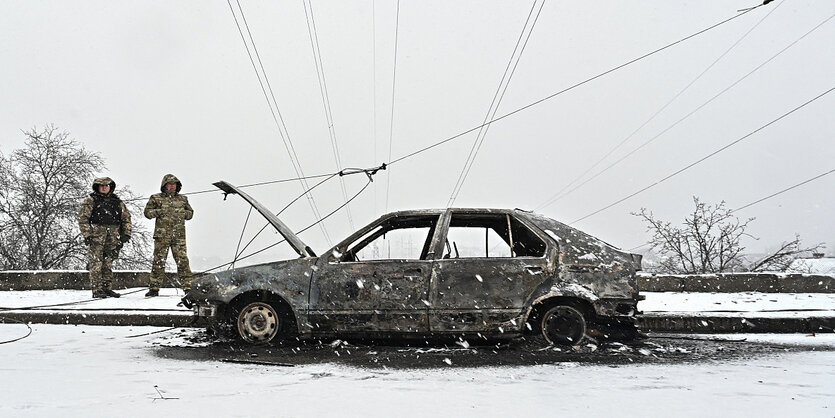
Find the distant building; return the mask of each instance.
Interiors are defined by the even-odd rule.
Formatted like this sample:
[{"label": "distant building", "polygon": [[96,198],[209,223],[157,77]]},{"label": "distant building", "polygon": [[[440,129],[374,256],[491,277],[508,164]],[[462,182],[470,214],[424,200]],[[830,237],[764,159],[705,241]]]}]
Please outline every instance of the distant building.
[{"label": "distant building", "polygon": [[813,253],[812,258],[799,258],[793,261],[786,270],[787,273],[820,274],[829,275],[835,275],[835,257],[824,257],[824,253]]}]

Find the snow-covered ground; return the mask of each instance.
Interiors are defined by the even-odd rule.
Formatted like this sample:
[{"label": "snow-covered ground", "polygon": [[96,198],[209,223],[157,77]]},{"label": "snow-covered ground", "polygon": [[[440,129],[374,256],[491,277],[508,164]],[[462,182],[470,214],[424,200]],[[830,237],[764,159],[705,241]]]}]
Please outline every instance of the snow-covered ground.
[{"label": "snow-covered ground", "polygon": [[90,290],[38,290],[16,291],[0,291],[0,308],[22,308],[35,307],[39,310],[49,311],[60,310],[82,310],[86,309],[97,310],[112,309],[114,313],[119,310],[134,309],[166,310],[165,314],[175,314],[180,313],[191,316],[192,311],[177,305],[184,294],[182,290],[173,288],[166,288],[160,289],[160,297],[148,298],[143,297],[148,288],[133,288],[131,289],[121,289],[117,291],[123,295],[119,298],[109,298],[92,300]]},{"label": "snow-covered ground", "polygon": [[[0,375],[4,384],[0,394],[0,417],[38,416],[279,416],[283,417],[316,416],[614,416],[657,417],[680,416],[774,416],[835,417],[835,351],[796,351],[735,360],[691,362],[680,364],[595,365],[586,363],[566,363],[534,366],[420,369],[367,369],[325,363],[285,367],[162,358],[156,354],[161,335],[126,338],[158,328],[32,325],[33,332],[28,338],[0,346]],[[782,344],[814,344],[835,349],[835,334],[813,336],[797,335],[734,335]],[[24,325],[0,324],[0,340],[12,339],[29,331]]]},{"label": "snow-covered ground", "polygon": [[750,292],[728,293],[695,293],[673,292],[641,292],[647,298],[639,303],[639,309],[646,313],[703,313],[715,316],[727,315],[731,316],[743,314],[747,317],[835,316],[835,293],[770,293]]}]

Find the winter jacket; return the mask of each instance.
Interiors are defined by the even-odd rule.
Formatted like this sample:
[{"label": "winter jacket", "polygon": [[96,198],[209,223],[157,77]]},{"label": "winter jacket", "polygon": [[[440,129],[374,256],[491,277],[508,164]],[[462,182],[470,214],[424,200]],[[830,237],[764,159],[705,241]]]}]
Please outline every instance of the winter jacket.
[{"label": "winter jacket", "polygon": [[[187,197],[179,194],[182,187],[181,183],[173,174],[168,174],[163,177],[160,188],[161,193],[152,195],[147,204],[144,210],[145,217],[149,219],[155,219],[154,240],[159,239],[174,240],[185,239],[185,220],[190,220],[193,216],[193,210],[188,201]],[[177,187],[175,191],[171,192],[166,191],[166,183],[176,183]]]}]

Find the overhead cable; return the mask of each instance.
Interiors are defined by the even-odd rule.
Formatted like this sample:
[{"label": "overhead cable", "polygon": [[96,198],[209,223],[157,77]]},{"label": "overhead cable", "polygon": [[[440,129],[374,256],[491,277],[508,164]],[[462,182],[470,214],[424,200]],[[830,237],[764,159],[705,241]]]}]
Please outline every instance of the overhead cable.
[{"label": "overhead cable", "polygon": [[762,198],[750,203],[735,209],[731,210],[731,212],[736,212],[747,208],[774,197],[791,190],[801,186],[835,172],[835,168],[833,169],[808,179],[789,187],[784,189]]},{"label": "overhead cable", "polygon": [[[332,149],[337,170],[341,170],[342,166],[331,106],[327,86],[324,69],[312,5],[311,1],[308,0],[303,3],[311,46],[319,83],[320,90]],[[346,213],[351,231],[355,229],[350,206],[346,206]],[[348,198],[344,180],[341,176],[340,183],[344,201]]]},{"label": "overhead cable", "polygon": [[[803,181],[792,186],[788,187],[752,202],[735,209],[729,211],[729,213],[733,213],[747,208],[755,205],[772,198],[806,184],[830,174],[835,173],[835,167],[833,169]],[[645,243],[634,247],[629,249],[630,252],[650,245],[649,243]]]},{"label": "overhead cable", "polygon": [[725,93],[756,72],[813,32],[832,19],[835,15],[835,13],[785,47],[727,87],[660,132],[643,143],[639,146],[612,163],[605,168],[563,194],[555,197],[545,204],[539,206],[534,210],[538,210],[555,203],[601,175],[654,141],[687,119]]},{"label": "overhead cable", "polygon": [[[389,147],[388,160],[391,161],[393,142],[393,128],[395,112],[395,101],[397,66],[397,60],[399,29],[399,20],[400,0],[398,0],[397,3],[396,10],[394,52],[392,83],[391,106],[390,133],[389,138]],[[389,195],[390,187],[390,182],[392,174],[388,173],[387,177],[386,192],[386,198],[385,211],[388,212]]]},{"label": "overhead cable", "polygon": [[[308,194],[309,186],[304,178],[304,173],[293,145],[286,125],[281,115],[277,101],[262,62],[239,0],[236,1],[253,50],[257,59],[261,72],[269,90],[269,97],[263,83],[260,82],[261,77],[258,74],[258,70],[256,66],[234,9],[231,4],[231,0],[227,0],[237,27],[254,69],[258,78],[272,115],[278,129],[284,145],[292,164],[303,190],[307,193],[308,202],[314,215],[317,220],[321,218],[319,211],[314,198],[309,192]],[[332,243],[329,235],[323,223],[319,223],[322,232],[327,242]]]},{"label": "overhead cable", "polygon": [[[541,3],[532,24],[528,27],[532,15],[536,5],[537,0],[534,0],[528,15],[513,50],[492,100],[482,123],[484,124],[489,120],[494,117],[500,105],[530,37],[537,22],[545,2],[544,0]],[[451,207],[457,198],[471,169],[477,155],[484,141],[490,125],[486,125],[480,128],[474,141],[468,156],[461,171],[447,203],[447,207]],[[525,37],[524,45],[522,43],[523,37]],[[523,36],[527,31],[527,37]],[[521,51],[519,45],[522,44]]]},{"label": "overhead cable", "polygon": [[[300,234],[317,225],[317,223],[325,220],[347,205],[361,194],[373,181],[369,178],[366,184],[353,196],[347,201],[326,215],[319,221],[315,222],[296,232],[296,234]],[[237,261],[243,260],[259,254],[280,244],[287,240],[283,239],[266,247],[244,256],[237,258]],[[231,264],[231,261],[211,268],[196,274],[204,274]]]},{"label": "overhead cable", "polygon": [[834,90],[835,86],[800,105],[740,138],[735,140],[688,165],[661,179],[633,193],[591,213],[569,223],[570,226],[627,200],[671,178],[708,159],[753,135],[777,122],[817,100]]},{"label": "overhead cable", "polygon": [[742,12],[683,38],[654,50],[650,52],[591,77],[543,98],[479,125],[435,143],[412,152],[392,160],[387,164],[391,165],[434,148],[477,130],[482,127],[499,121],[528,109],[590,82],[655,54],[707,32],[740,17],[761,6],[758,6],[749,10]]},{"label": "overhead cable", "polygon": [[631,139],[688,90],[721,60],[726,56],[744,40],[755,29],[767,18],[779,8],[780,3],[772,9],[747,31],[742,36],[720,55],[699,74],[645,121],[613,147],[609,151],[583,172],[567,184],[560,190],[534,209],[539,210],[553,203],[557,200],[563,198],[563,192],[572,186],[604,161],[618,149]]}]

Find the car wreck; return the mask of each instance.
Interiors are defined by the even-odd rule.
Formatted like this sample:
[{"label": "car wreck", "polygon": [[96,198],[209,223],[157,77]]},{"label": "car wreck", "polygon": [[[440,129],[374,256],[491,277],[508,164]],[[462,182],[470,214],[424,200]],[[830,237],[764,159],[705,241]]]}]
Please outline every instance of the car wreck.
[{"label": "car wreck", "polygon": [[412,210],[389,213],[360,229],[322,255],[317,255],[268,209],[235,186],[220,181],[214,184],[227,194],[238,194],[260,212],[284,237],[300,258],[231,269],[197,278],[183,300],[215,332],[233,332],[241,341],[258,344],[286,338],[433,338],[453,336],[463,338],[514,338],[526,335],[541,336],[549,344],[576,345],[589,336],[627,338],[638,336],[635,319],[640,298],[635,275],[641,267],[641,256],[624,252],[583,232],[541,215],[517,209],[462,209]]}]

